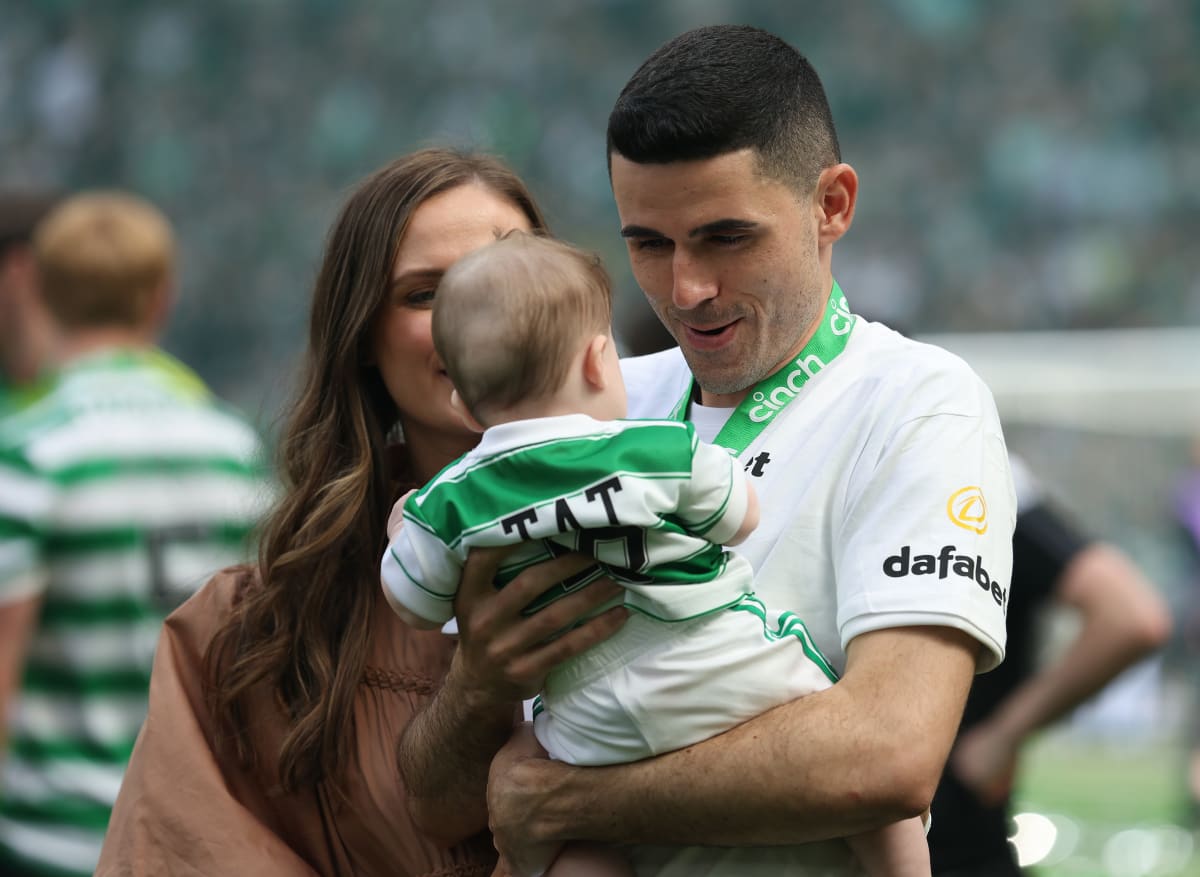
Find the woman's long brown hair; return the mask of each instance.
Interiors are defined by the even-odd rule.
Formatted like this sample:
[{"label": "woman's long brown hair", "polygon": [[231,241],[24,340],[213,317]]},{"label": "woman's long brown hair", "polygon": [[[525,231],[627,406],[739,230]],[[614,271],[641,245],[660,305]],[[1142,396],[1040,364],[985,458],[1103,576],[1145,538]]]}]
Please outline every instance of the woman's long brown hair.
[{"label": "woman's long brown hair", "polygon": [[[331,230],[313,294],[309,341],[301,383],[282,438],[279,464],[284,496],[265,523],[259,550],[257,582],[242,591],[231,618],[214,637],[206,656],[210,705],[221,726],[223,745],[232,745],[242,764],[251,765],[271,753],[256,753],[249,725],[257,710],[282,709],[288,721],[278,760],[279,782],[288,793],[328,780],[338,789],[352,751],[354,700],[365,666],[379,581],[379,560],[386,544],[385,521],[397,487],[386,456],[386,436],[399,415],[372,360],[372,329],[386,301],[398,245],[416,208],[436,194],[475,182],[509,199],[527,215],[534,229],[545,229],[544,217],[526,187],[508,167],[488,156],[431,147],[400,158],[363,181],[349,197]],[[255,702],[265,688],[275,693],[274,704]]]}]

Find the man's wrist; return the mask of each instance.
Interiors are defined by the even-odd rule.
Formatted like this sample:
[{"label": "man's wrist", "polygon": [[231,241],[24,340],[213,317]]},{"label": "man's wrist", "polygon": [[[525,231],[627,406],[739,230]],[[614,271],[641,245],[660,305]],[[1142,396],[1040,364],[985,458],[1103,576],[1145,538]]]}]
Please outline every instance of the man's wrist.
[{"label": "man's wrist", "polygon": [[495,727],[506,732],[511,729],[520,706],[520,699],[505,693],[498,693],[474,682],[456,657],[453,662],[436,697],[456,712],[461,714],[473,724],[480,723],[485,727]]},{"label": "man's wrist", "polygon": [[602,768],[578,767],[548,759],[531,759],[521,765],[519,781],[528,788],[537,789],[542,793],[530,809],[530,838],[541,843],[563,843],[576,840],[608,842],[621,837],[609,820],[603,818],[605,813],[612,813],[613,809],[598,798],[596,781]]}]

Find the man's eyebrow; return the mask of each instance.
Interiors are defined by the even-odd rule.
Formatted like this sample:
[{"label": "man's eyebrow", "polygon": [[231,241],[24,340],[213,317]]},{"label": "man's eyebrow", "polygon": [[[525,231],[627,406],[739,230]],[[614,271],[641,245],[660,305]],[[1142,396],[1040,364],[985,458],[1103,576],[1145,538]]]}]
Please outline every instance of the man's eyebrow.
[{"label": "man's eyebrow", "polygon": [[689,237],[694,238],[714,234],[723,234],[733,232],[742,232],[751,231],[759,227],[759,223],[751,220],[727,218],[702,225],[689,231]]},{"label": "man's eyebrow", "polygon": [[662,233],[649,228],[635,225],[629,225],[622,228],[620,233],[623,238],[665,237]]},{"label": "man's eyebrow", "polygon": [[[688,238],[695,238],[713,234],[717,234],[752,231],[759,227],[759,223],[749,220],[726,218],[707,223],[689,231]],[[637,238],[666,237],[661,232],[645,227],[634,225],[630,225],[621,228],[621,236],[625,238]]]}]

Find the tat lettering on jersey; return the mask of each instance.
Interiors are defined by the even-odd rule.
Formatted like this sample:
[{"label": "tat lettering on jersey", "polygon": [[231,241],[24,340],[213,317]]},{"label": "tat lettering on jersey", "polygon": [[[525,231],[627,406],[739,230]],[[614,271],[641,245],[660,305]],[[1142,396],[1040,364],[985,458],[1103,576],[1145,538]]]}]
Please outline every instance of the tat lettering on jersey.
[{"label": "tat lettering on jersey", "polygon": [[951,573],[974,582],[984,591],[990,593],[996,605],[1007,611],[1008,589],[992,578],[984,567],[980,556],[973,557],[954,553],[958,549],[953,545],[944,545],[937,555],[927,554],[912,555],[912,546],[901,546],[899,553],[886,557],[881,568],[886,575],[893,578],[937,574],[939,579],[944,579]]},{"label": "tat lettering on jersey", "polygon": [[[573,549],[621,570],[625,579],[649,583],[652,579],[634,574],[647,566],[648,556],[644,530],[639,527],[622,525],[617,516],[612,495],[622,490],[619,476],[614,476],[585,490],[582,495],[583,503],[595,511],[594,503],[601,502],[609,527],[584,526],[579,523],[579,516],[590,517],[580,506],[574,512],[567,498],[559,497],[554,504],[555,528],[560,536],[572,535]],[[505,534],[517,533],[522,542],[534,538],[528,529],[539,522],[539,508],[531,506],[499,520]],[[562,547],[545,538],[544,543],[551,554],[558,556],[563,553]]]}]

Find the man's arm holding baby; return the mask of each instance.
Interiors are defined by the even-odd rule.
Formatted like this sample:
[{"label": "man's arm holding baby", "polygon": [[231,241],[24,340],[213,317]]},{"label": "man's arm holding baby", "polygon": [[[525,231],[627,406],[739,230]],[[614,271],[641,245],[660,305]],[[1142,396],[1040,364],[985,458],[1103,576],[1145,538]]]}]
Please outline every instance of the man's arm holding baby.
[{"label": "man's arm holding baby", "polygon": [[[854,834],[923,813],[928,807],[953,739],[975,669],[978,643],[965,633],[946,627],[887,628],[858,636],[848,644],[846,673],[836,686],[783,705],[701,744],[633,764],[598,768],[578,768],[504,751],[494,760],[489,788],[489,811],[498,849],[519,874],[528,849],[568,840],[587,839],[603,842],[733,846],[795,844]],[[747,777],[754,777],[753,794],[748,794]]]},{"label": "man's arm holding baby", "polygon": [[409,723],[398,744],[398,763],[407,789],[410,810],[417,824],[430,835],[452,844],[487,826],[486,790],[491,759],[509,738],[521,714],[521,702],[539,691],[545,676],[553,667],[609,637],[625,622],[626,609],[616,606],[555,638],[555,634],[617,597],[622,589],[606,579],[598,581],[527,617],[521,611],[546,590],[591,564],[592,560],[571,554],[527,569],[498,592],[491,583],[501,562],[512,547],[474,550],[467,559],[455,604],[460,639],[446,679],[425,708]]}]

